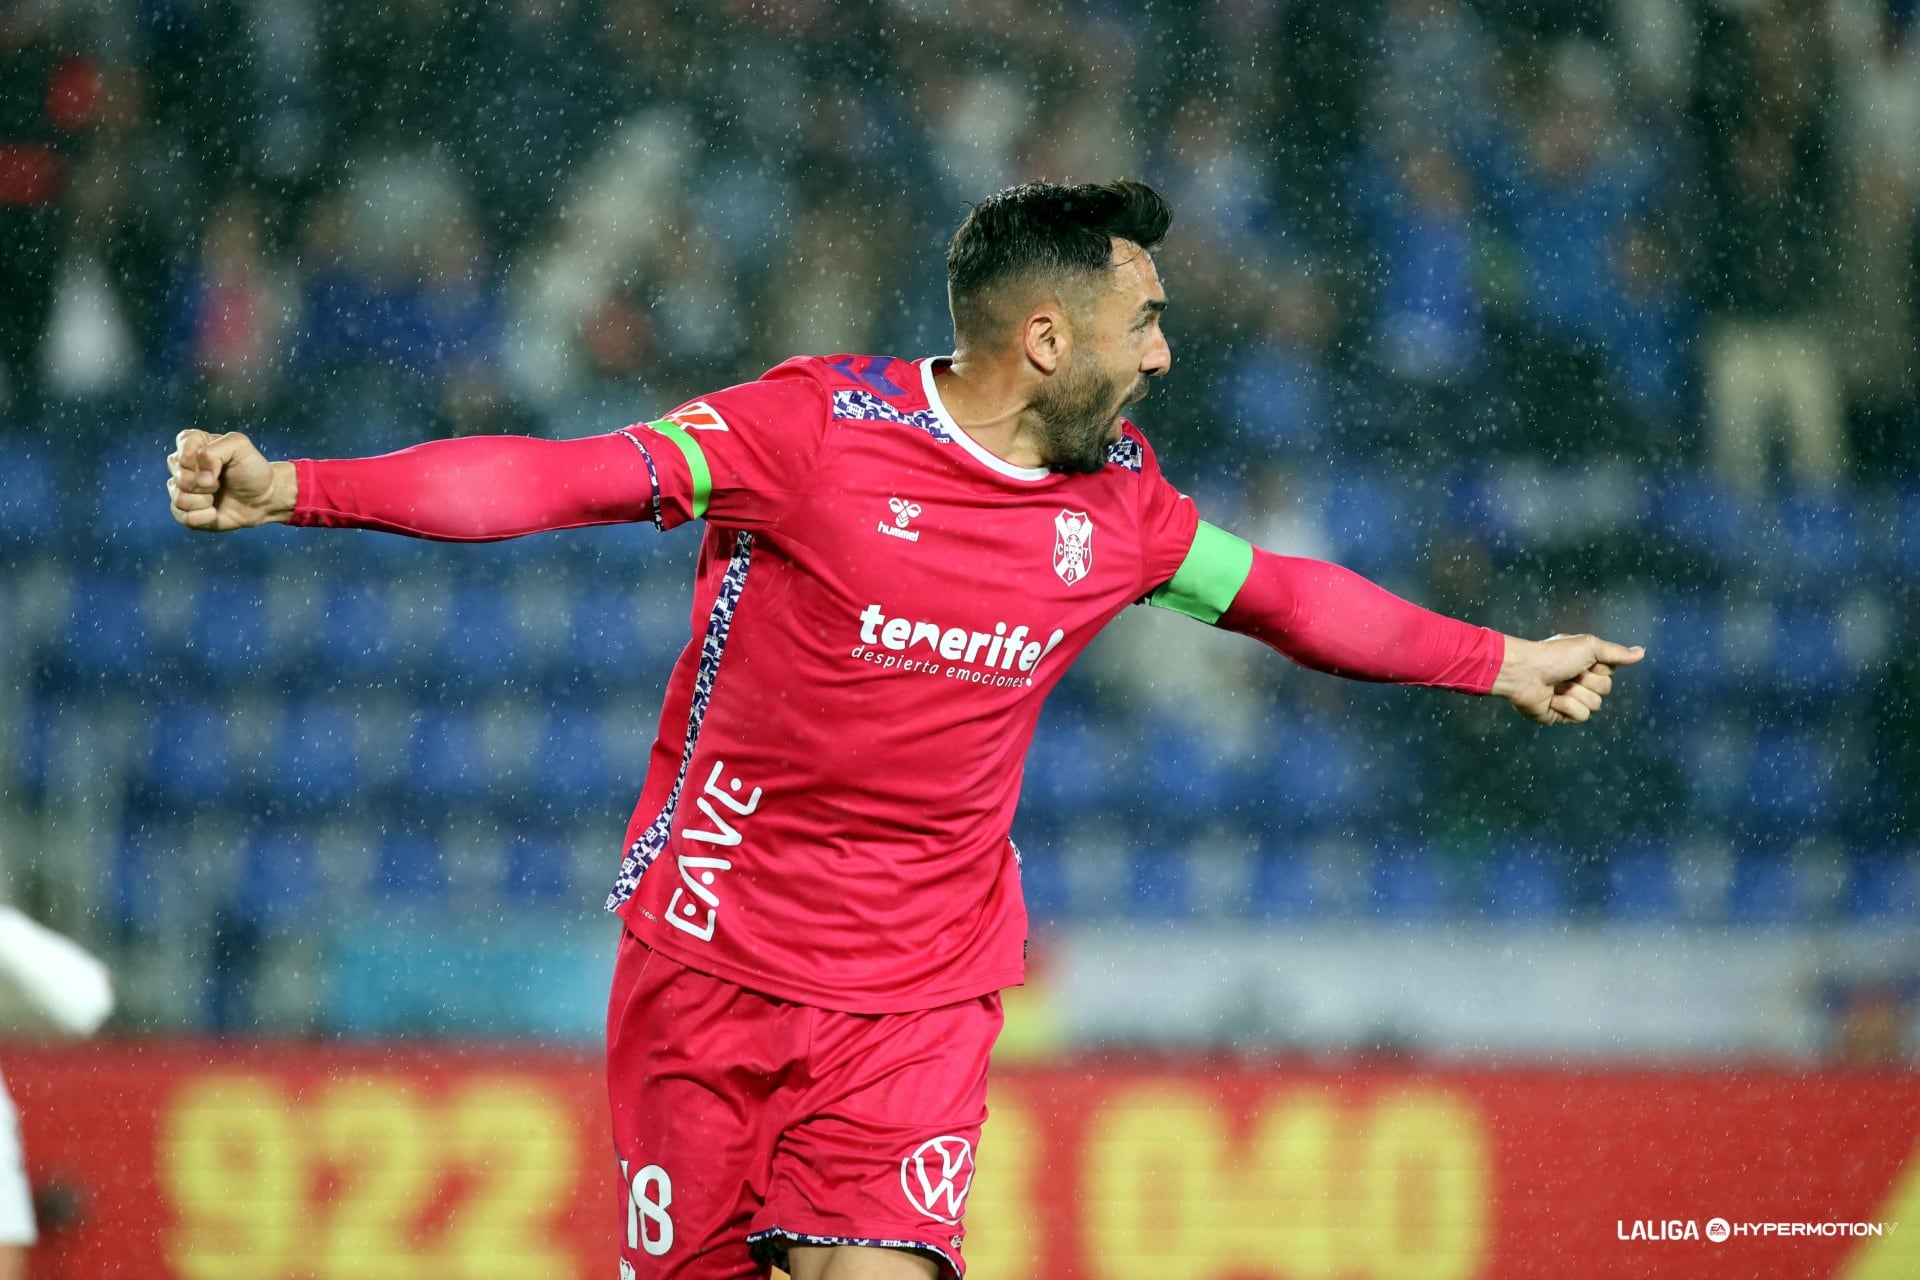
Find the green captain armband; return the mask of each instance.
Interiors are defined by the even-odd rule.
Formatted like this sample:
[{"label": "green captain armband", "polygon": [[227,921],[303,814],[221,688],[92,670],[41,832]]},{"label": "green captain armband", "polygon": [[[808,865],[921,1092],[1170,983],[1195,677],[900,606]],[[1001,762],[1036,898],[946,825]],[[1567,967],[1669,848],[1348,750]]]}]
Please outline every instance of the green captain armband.
[{"label": "green captain armband", "polygon": [[1204,521],[1198,525],[1192,546],[1175,576],[1148,596],[1147,603],[1180,613],[1213,625],[1231,604],[1252,570],[1253,548],[1244,540]]},{"label": "green captain armband", "polygon": [[692,489],[690,506],[693,519],[703,518],[709,504],[712,487],[711,471],[699,446],[680,424],[670,419],[660,419],[646,424],[650,429],[672,441],[685,457],[690,472]]}]

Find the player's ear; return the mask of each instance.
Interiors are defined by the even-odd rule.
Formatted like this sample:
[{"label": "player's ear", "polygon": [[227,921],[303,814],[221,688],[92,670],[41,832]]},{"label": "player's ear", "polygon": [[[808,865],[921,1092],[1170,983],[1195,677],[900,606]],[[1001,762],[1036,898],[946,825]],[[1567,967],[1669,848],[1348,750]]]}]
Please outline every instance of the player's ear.
[{"label": "player's ear", "polygon": [[1071,350],[1071,332],[1063,308],[1054,303],[1036,309],[1029,314],[1021,330],[1025,356],[1034,367],[1044,374],[1050,375],[1065,362]]}]

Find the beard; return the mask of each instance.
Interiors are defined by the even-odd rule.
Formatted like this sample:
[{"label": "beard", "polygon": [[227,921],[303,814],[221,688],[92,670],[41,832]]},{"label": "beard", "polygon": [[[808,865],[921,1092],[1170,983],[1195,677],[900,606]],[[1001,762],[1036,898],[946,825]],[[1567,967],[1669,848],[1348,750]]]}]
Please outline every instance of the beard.
[{"label": "beard", "polygon": [[1123,407],[1143,397],[1148,385],[1141,375],[1123,392],[1120,380],[1104,375],[1091,358],[1075,352],[1058,378],[1045,385],[1029,404],[1040,421],[1040,442],[1046,464],[1053,471],[1081,474],[1096,473],[1106,465],[1111,431]]}]

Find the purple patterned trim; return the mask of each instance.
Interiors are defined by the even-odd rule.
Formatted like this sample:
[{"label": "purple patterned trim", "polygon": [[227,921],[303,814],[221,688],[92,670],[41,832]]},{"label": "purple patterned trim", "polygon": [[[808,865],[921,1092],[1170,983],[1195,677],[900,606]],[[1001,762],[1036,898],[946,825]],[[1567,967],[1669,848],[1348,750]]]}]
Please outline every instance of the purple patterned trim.
[{"label": "purple patterned trim", "polygon": [[[959,1256],[938,1245],[925,1242],[837,1236],[818,1236],[775,1227],[748,1234],[747,1241],[758,1257],[760,1245],[767,1244],[777,1238],[803,1245],[818,1246],[845,1245],[913,1250],[931,1253],[939,1257],[946,1267],[946,1274],[956,1278],[964,1276],[964,1265]],[[786,1250],[773,1244],[766,1259],[785,1269]]]},{"label": "purple patterned trim", "polygon": [[666,844],[698,738],[709,705],[718,670],[750,566],[754,534],[743,531],[736,535],[733,552],[718,588],[703,641],[691,702],[682,758],[676,778],[659,815],[627,849],[614,886],[605,903],[605,910],[616,911],[632,896],[642,875]]},{"label": "purple patterned trim", "polygon": [[1144,463],[1144,451],[1140,443],[1131,437],[1123,436],[1120,440],[1110,445],[1107,455],[1107,463],[1118,465],[1132,472],[1141,473]]},{"label": "purple patterned trim", "polygon": [[622,429],[617,433],[628,439],[641,452],[647,468],[652,486],[651,511],[651,520],[657,529],[664,531],[663,517],[659,479],[657,469],[649,451],[641,440],[631,433],[632,427]]},{"label": "purple patterned trim", "polygon": [[913,426],[925,432],[941,443],[954,443],[950,434],[940,421],[937,413],[930,409],[906,412],[868,391],[856,390],[840,390],[833,393],[832,416],[839,419],[859,421],[881,421]]}]

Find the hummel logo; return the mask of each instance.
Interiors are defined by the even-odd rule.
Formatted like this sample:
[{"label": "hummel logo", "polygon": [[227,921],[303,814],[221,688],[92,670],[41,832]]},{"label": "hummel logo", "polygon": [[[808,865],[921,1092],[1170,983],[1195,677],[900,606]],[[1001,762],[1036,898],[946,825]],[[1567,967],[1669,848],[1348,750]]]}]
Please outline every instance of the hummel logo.
[{"label": "hummel logo", "polygon": [[907,528],[910,521],[922,514],[922,506],[917,503],[894,497],[889,499],[889,507],[895,515],[891,526],[884,520],[878,523],[878,531],[886,535],[917,542],[921,532]]}]

